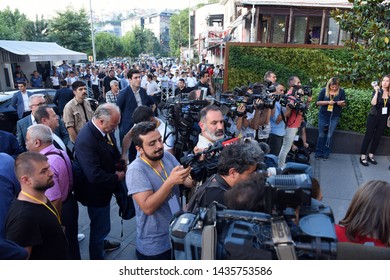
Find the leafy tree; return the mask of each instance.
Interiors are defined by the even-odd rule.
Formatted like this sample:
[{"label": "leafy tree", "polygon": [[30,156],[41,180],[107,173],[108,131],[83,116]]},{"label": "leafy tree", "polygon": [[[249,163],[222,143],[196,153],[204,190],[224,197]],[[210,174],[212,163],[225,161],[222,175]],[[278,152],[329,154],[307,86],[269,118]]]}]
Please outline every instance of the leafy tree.
[{"label": "leafy tree", "polygon": [[116,36],[110,33],[104,32],[102,32],[95,35],[95,41],[96,55],[98,60],[100,60],[109,57],[121,56],[122,54],[123,49],[123,45],[120,39]]},{"label": "leafy tree", "polygon": [[29,21],[24,13],[23,15],[17,8],[13,12],[8,6],[6,9],[0,12],[0,39],[5,40],[27,40],[24,36],[23,31],[25,27]]},{"label": "leafy tree", "polygon": [[160,45],[158,40],[155,36],[153,32],[148,29],[143,29],[137,25],[132,31],[127,33],[122,37],[123,51],[123,56],[137,57],[140,53],[156,54],[160,52]]},{"label": "leafy tree", "polygon": [[35,22],[31,21],[28,21],[23,32],[24,37],[29,41],[48,41],[48,21],[43,18],[43,15],[41,15],[41,19],[38,19],[38,15],[37,14]]},{"label": "leafy tree", "polygon": [[170,41],[169,43],[172,55],[175,56],[179,57],[180,55],[180,47],[183,46],[188,46],[188,33],[189,25],[188,27],[189,13],[188,8],[187,8],[174,15],[170,18]]},{"label": "leafy tree", "polygon": [[56,42],[60,45],[64,47],[75,51],[92,53],[91,52],[92,47],[91,42],[91,36],[90,25],[86,11],[82,9],[77,12],[72,7],[68,6],[65,11],[61,11],[57,12],[57,16],[49,22],[49,26],[50,38]]},{"label": "leafy tree", "polygon": [[341,76],[343,75],[356,83],[363,81],[378,79],[385,74],[390,73],[390,2],[381,0],[349,0],[353,5],[352,9],[342,11],[337,9],[331,14],[343,30],[347,31],[352,35],[350,39],[345,42],[345,46],[352,54],[352,59],[347,62],[347,65],[343,65],[339,68]]}]

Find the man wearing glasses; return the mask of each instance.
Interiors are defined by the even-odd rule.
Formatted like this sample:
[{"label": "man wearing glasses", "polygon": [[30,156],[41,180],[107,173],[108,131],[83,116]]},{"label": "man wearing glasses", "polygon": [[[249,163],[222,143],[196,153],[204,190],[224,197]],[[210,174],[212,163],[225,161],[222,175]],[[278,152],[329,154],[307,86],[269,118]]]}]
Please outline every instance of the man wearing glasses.
[{"label": "man wearing glasses", "polygon": [[26,142],[26,135],[28,127],[32,125],[37,123],[34,117],[34,114],[38,108],[38,107],[46,104],[46,102],[43,94],[34,94],[29,97],[28,102],[28,106],[30,110],[31,114],[28,115],[21,119],[17,122],[17,139],[21,148],[25,151],[26,151],[25,140]]}]

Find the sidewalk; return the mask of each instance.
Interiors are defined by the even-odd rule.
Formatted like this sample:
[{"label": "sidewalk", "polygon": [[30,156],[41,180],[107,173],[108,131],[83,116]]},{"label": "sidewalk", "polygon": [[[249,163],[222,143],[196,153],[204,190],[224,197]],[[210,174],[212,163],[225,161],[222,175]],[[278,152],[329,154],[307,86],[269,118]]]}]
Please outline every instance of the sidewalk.
[{"label": "sidewalk", "polygon": [[[359,155],[343,154],[331,154],[327,161],[319,160],[315,160],[312,154],[311,165],[314,170],[314,177],[319,180],[323,194],[323,202],[331,207],[334,213],[336,223],[343,218],[352,197],[359,185],[370,180],[381,180],[390,181],[390,170],[388,169],[390,164],[390,156],[377,156],[375,157],[378,162],[377,166],[370,165],[366,168],[359,163]],[[128,221],[123,221],[123,227],[118,214],[118,209],[114,198],[111,203],[111,231],[107,239],[121,242],[121,247],[117,250],[106,254],[106,259],[111,260],[129,260],[136,259],[135,252],[136,226],[135,218]],[[88,245],[89,241],[89,218],[85,207],[81,205],[79,207],[80,212],[79,217],[79,232],[85,234],[86,238],[80,242],[80,249],[82,260],[89,260]],[[121,237],[122,227],[123,229],[123,237]]]}]

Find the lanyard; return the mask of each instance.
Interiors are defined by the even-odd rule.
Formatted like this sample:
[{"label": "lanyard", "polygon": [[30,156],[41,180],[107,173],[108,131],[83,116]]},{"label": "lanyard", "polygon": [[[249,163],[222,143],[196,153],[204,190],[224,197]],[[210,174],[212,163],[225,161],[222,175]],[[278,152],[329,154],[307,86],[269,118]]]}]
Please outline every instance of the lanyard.
[{"label": "lanyard", "polygon": [[60,225],[62,225],[61,222],[61,218],[60,220],[59,214],[55,206],[48,200],[50,203],[52,207],[53,205],[54,210],[52,209],[46,204],[42,201],[27,193],[23,191],[20,192],[24,194],[24,195],[37,202],[38,202],[43,205],[50,211],[55,215]]},{"label": "lanyard", "polygon": [[146,160],[142,158],[142,157],[141,155],[141,160],[145,162],[148,166],[152,168],[155,173],[161,178],[164,183],[165,181],[168,177],[167,173],[163,164],[161,160],[160,159],[160,164],[164,172],[166,178],[164,179],[156,169]]},{"label": "lanyard", "polygon": [[386,107],[388,99],[389,98],[382,99],[384,100],[384,107]]}]

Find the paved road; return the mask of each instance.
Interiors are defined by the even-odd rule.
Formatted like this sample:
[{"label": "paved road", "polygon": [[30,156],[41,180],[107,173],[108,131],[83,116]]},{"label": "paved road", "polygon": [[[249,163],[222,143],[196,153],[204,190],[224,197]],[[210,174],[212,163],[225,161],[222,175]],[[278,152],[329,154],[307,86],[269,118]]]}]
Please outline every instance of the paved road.
[{"label": "paved road", "polygon": [[[388,169],[390,164],[390,156],[377,156],[378,166],[371,165],[367,168],[359,164],[359,155],[341,154],[332,154],[327,161],[315,160],[312,154],[311,166],[314,168],[314,176],[319,180],[323,194],[323,202],[331,206],[337,223],[343,217],[352,197],[359,185],[370,180],[385,180],[390,181],[390,170]],[[135,245],[136,231],[135,218],[128,221],[121,222],[118,215],[118,209],[113,199],[111,206],[111,225],[112,229],[109,235],[109,239],[121,242],[122,244],[120,249],[106,254],[106,259],[115,260],[123,260],[136,259],[135,254]],[[79,228],[79,232],[86,234],[86,239],[80,243],[80,247],[82,259],[89,259],[88,254],[88,246],[89,220],[85,206],[80,205]]]}]

